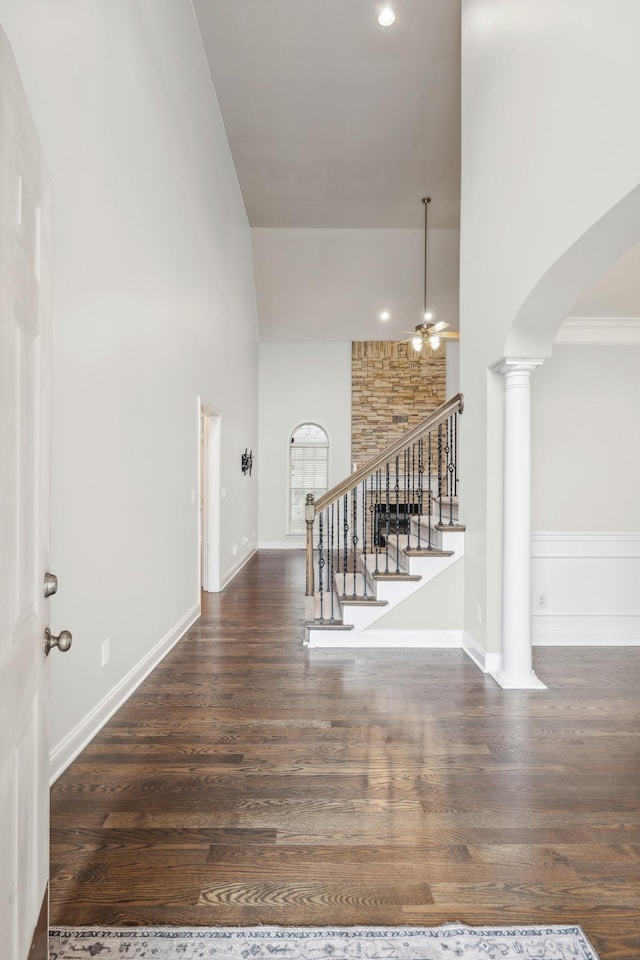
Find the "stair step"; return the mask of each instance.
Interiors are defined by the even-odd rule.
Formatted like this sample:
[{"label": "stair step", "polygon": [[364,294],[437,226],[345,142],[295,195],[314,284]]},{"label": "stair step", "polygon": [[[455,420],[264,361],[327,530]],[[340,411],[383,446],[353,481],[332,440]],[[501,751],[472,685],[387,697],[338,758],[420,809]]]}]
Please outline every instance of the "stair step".
[{"label": "stair step", "polygon": [[393,548],[394,556],[396,550],[399,549],[401,554],[400,559],[402,565],[402,555],[409,557],[411,556],[420,557],[435,556],[433,557],[452,556],[454,551],[441,549],[432,544],[431,549],[428,548],[426,538],[421,536],[420,548],[418,546],[417,537],[414,533],[409,537],[407,534],[396,537],[389,537],[389,546]]},{"label": "stair step", "polygon": [[[418,581],[423,578],[419,575],[413,575],[402,569],[397,573],[395,561],[389,558],[389,569],[386,573],[386,557],[382,554],[368,554],[361,559],[369,577],[370,581]],[[376,563],[379,568],[376,573]]]},{"label": "stair step", "polygon": [[306,629],[329,631],[331,630],[342,631],[350,631],[354,629],[354,624],[346,624],[341,621],[324,621],[316,620],[306,622],[305,625]]},{"label": "stair step", "polygon": [[453,555],[455,551],[449,550],[443,550],[432,545],[430,548],[421,541],[421,547],[417,546],[405,549],[404,551],[407,556],[420,557],[444,557]]},{"label": "stair step", "polygon": [[387,606],[387,601],[377,600],[371,586],[367,585],[364,573],[347,573],[346,575],[341,573],[334,574],[335,589],[339,602],[343,605],[349,605],[362,604],[378,606]]},{"label": "stair step", "polygon": [[[450,525],[449,520],[444,518],[441,525],[438,516],[431,517],[431,538],[432,546],[439,546],[441,534],[464,532],[465,526],[456,522]],[[420,532],[421,546],[426,546],[429,539],[429,518],[425,516],[421,518],[413,517],[411,523],[412,539],[416,540],[418,527],[420,528]]]},{"label": "stair step", "polygon": [[333,619],[331,619],[331,594],[326,590],[322,595],[322,603],[320,593],[316,592],[314,596],[314,620],[307,621],[307,625],[313,625],[313,627],[333,628],[344,627],[346,629],[351,629],[351,625],[345,625],[343,621],[340,604],[335,592],[333,596]]}]

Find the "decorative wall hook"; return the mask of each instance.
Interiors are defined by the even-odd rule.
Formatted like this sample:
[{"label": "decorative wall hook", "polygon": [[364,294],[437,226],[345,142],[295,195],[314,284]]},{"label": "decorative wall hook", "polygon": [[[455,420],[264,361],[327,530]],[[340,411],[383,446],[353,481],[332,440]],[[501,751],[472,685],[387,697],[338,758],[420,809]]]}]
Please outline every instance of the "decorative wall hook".
[{"label": "decorative wall hook", "polygon": [[249,476],[251,475],[253,462],[253,452],[245,448],[245,452],[241,455],[241,467],[243,475],[249,474]]}]

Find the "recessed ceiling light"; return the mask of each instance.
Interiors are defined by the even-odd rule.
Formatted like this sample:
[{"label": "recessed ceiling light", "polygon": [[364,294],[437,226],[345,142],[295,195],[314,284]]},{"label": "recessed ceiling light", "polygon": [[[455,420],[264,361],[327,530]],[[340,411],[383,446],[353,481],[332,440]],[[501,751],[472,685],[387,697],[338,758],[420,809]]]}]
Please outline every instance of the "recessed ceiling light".
[{"label": "recessed ceiling light", "polygon": [[391,316],[390,312],[387,310],[383,310],[379,315],[379,319],[384,322],[385,322],[389,320]]},{"label": "recessed ceiling light", "polygon": [[380,11],[377,19],[380,26],[386,27],[390,26],[394,23],[395,19],[395,14],[391,7],[387,6]]}]

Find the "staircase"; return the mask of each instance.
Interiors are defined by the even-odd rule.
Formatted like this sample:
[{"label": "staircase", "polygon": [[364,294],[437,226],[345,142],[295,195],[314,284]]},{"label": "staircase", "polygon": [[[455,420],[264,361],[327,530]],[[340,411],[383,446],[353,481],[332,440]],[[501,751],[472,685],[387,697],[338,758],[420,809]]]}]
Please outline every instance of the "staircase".
[{"label": "staircase", "polygon": [[347,647],[387,645],[385,630],[379,630],[382,618],[455,564],[464,554],[464,528],[458,520],[458,417],[464,406],[460,393],[315,502],[312,494],[306,498],[307,548],[305,615],[305,641],[309,647]]}]

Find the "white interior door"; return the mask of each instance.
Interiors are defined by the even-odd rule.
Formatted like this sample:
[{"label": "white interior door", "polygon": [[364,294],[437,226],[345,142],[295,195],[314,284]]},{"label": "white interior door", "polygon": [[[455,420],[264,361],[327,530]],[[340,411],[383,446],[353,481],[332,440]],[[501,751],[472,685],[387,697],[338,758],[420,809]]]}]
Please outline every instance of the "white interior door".
[{"label": "white interior door", "polygon": [[209,551],[208,534],[208,502],[207,491],[208,483],[207,479],[208,457],[208,434],[205,415],[201,412],[200,419],[200,499],[200,555],[201,587],[204,591],[208,591],[208,555]]},{"label": "white interior door", "polygon": [[220,579],[220,529],[221,515],[220,504],[222,493],[220,485],[221,414],[213,407],[200,398],[199,411],[201,429],[200,440],[200,503],[201,583],[202,589],[208,592],[219,592],[221,588]]},{"label": "white interior door", "polygon": [[20,960],[37,956],[39,948],[31,952],[31,942],[48,886],[48,747],[46,733],[47,675],[43,636],[49,621],[44,589],[49,543],[50,406],[51,232],[51,189],[47,170],[7,38],[0,27],[0,925],[3,959]]}]

